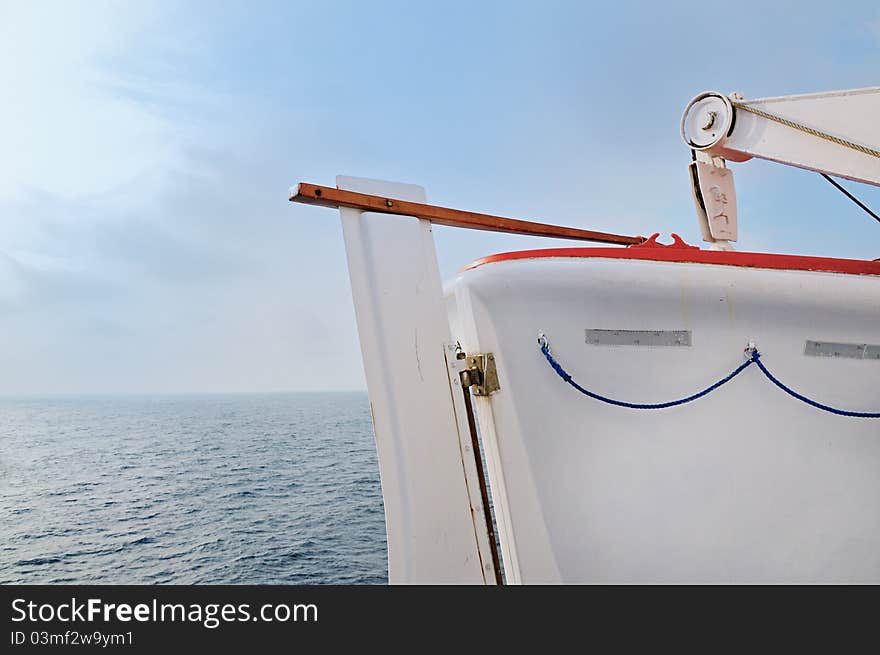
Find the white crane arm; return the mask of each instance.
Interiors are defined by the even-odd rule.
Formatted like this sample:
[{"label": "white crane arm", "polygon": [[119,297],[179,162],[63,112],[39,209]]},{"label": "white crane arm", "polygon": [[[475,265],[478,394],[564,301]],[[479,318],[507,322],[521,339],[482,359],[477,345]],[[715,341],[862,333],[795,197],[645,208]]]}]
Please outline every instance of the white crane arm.
[{"label": "white crane arm", "polygon": [[695,162],[691,164],[691,176],[696,204],[705,240],[726,248],[727,242],[736,240],[736,213],[732,174],[726,167],[725,160],[740,162],[756,157],[873,185],[880,186],[880,86],[860,89],[746,100],[734,94],[729,97],[713,92],[700,94],[688,104],[681,122],[682,137],[695,153]]}]

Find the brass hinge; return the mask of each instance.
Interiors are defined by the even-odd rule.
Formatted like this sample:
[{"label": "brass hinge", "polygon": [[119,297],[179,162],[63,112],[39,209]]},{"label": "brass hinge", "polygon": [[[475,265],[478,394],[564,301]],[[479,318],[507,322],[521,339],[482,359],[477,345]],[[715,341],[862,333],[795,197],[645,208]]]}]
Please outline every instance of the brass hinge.
[{"label": "brass hinge", "polygon": [[476,396],[487,396],[500,389],[494,353],[466,355],[466,367],[461,374],[462,384],[465,388],[470,387]]}]

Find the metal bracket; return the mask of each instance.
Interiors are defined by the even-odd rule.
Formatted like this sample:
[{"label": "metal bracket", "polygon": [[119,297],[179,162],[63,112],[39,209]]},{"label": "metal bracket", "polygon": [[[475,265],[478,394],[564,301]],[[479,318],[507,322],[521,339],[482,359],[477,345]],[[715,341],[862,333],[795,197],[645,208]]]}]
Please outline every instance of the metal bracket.
[{"label": "metal bracket", "polygon": [[738,236],[737,223],[736,200],[732,171],[726,168],[723,158],[712,158],[700,151],[695,151],[697,159],[689,164],[691,188],[703,240],[713,244],[712,249],[732,250],[729,241],[736,241]]},{"label": "metal bracket", "polygon": [[495,358],[493,353],[470,355],[466,356],[466,369],[461,373],[462,384],[465,388],[470,387],[476,396],[488,396],[500,389]]}]

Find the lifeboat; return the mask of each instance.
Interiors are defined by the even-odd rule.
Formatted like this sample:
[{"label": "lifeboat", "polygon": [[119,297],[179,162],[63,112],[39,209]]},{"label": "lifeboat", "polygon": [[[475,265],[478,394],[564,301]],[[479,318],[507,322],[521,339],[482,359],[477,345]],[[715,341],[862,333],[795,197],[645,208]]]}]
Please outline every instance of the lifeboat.
[{"label": "lifeboat", "polygon": [[[706,249],[672,238],[618,235],[432,206],[419,186],[340,176],[335,187],[301,183],[291,189],[290,200],[339,209],[374,424],[385,505],[391,583],[796,582],[880,582],[880,262],[739,251],[733,172],[726,164],[759,157],[820,172],[875,218],[873,211],[833,177],[880,186],[880,134],[874,117],[880,112],[880,88],[746,101],[737,95],[700,94],[686,108],[681,132],[692,153],[688,176]],[[489,255],[464,267],[453,280],[441,281],[433,239],[432,224],[597,242],[602,246],[540,249]]]}]

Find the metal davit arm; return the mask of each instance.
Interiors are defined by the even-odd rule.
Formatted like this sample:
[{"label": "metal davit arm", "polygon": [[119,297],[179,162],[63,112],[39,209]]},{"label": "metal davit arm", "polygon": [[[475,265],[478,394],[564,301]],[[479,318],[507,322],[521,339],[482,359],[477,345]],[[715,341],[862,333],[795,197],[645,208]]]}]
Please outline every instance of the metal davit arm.
[{"label": "metal davit arm", "polygon": [[682,137],[694,154],[694,160],[690,165],[690,178],[697,213],[704,240],[713,244],[713,249],[729,249],[728,242],[737,240],[737,214],[732,172],[726,167],[726,161],[743,162],[755,157],[880,187],[880,86],[861,89],[747,100],[736,94],[725,96],[716,92],[706,92],[695,97],[686,107],[681,124]]}]

